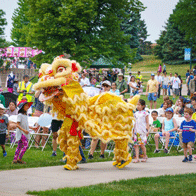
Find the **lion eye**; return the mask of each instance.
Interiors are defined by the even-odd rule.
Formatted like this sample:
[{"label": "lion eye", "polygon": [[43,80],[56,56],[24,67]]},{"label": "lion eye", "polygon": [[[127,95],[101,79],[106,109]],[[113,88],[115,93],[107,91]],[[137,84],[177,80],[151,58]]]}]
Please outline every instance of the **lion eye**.
[{"label": "lion eye", "polygon": [[61,72],[65,71],[67,69],[64,67],[59,67],[57,70],[58,73]]}]

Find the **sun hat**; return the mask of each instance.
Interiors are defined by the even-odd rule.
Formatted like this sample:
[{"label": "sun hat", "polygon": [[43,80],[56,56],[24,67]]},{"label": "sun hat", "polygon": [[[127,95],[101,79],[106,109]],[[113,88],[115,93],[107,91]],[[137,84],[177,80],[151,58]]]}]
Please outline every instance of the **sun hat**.
[{"label": "sun hat", "polygon": [[101,88],[101,85],[96,85],[96,88]]},{"label": "sun hat", "polygon": [[174,112],[172,108],[168,108],[167,107],[166,112],[170,112],[174,113]]},{"label": "sun hat", "polygon": [[0,109],[4,109],[5,110],[6,109],[3,104],[0,104]]},{"label": "sun hat", "polygon": [[155,74],[153,73],[151,73],[151,76],[155,76]]},{"label": "sun hat", "polygon": [[23,108],[25,104],[29,104],[28,105],[30,108],[33,103],[34,102],[28,102],[25,100],[23,100],[19,102],[18,105],[18,109],[17,107],[18,111],[18,114],[22,108]]},{"label": "sun hat", "polygon": [[123,74],[121,73],[119,73],[118,76],[123,76]]},{"label": "sun hat", "polygon": [[111,82],[107,80],[106,80],[104,81],[103,81],[102,85],[104,84],[108,84],[106,85],[111,86]]}]

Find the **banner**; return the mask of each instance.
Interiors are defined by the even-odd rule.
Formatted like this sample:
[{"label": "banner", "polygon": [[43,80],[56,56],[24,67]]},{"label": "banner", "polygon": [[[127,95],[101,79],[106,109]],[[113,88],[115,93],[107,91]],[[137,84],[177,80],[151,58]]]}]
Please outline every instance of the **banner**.
[{"label": "banner", "polygon": [[191,48],[185,48],[184,55],[184,60],[186,61],[190,61],[191,59]]}]

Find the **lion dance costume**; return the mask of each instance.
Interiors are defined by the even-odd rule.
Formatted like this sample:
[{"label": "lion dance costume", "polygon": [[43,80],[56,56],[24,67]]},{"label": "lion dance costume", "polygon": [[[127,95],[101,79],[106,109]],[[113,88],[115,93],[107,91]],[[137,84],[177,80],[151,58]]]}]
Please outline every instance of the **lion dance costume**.
[{"label": "lion dance costume", "polygon": [[78,169],[77,164],[81,159],[81,156],[79,150],[80,141],[83,136],[81,131],[84,129],[94,139],[100,139],[105,143],[111,140],[115,142],[114,156],[115,161],[113,165],[120,169],[130,163],[132,159],[128,152],[128,142],[132,142],[132,131],[134,118],[133,116],[133,112],[139,99],[139,95],[134,97],[126,103],[120,96],[107,92],[90,98],[83,90],[78,81],[78,72],[82,71],[80,65],[75,61],[58,57],[56,57],[52,64],[42,64],[39,73],[39,80],[34,86],[34,90],[43,90],[39,100],[46,102],[44,103],[48,105],[52,105],[52,113],[57,113],[57,118],[64,121],[61,128],[58,132],[58,143],[60,144],[60,148],[66,155],[67,162],[64,168],[68,170],[73,170]]}]

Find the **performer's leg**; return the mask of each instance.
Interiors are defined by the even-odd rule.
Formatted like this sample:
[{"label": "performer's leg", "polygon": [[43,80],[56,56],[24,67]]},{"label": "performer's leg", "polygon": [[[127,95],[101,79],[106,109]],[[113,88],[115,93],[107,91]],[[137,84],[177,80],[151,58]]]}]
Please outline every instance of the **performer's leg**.
[{"label": "performer's leg", "polygon": [[128,146],[128,141],[127,139],[124,139],[120,140],[115,140],[115,147],[114,152],[115,156],[114,158],[116,161],[112,164],[114,165],[120,169],[124,167],[129,164],[132,160],[132,159],[129,154],[128,149],[129,149]]}]

